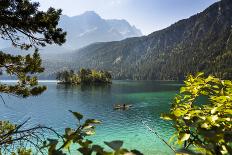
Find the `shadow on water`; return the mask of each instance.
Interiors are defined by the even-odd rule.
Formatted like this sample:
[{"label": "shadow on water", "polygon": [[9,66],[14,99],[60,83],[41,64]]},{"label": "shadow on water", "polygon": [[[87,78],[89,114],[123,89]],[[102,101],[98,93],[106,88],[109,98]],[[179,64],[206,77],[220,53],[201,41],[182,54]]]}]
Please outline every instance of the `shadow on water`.
[{"label": "shadow on water", "polygon": [[64,91],[62,90],[66,90],[67,92],[80,91],[84,92],[89,91],[104,92],[110,92],[111,86],[110,84],[83,84],[77,85],[61,84],[57,84],[56,89],[57,87],[58,92],[60,90]]}]

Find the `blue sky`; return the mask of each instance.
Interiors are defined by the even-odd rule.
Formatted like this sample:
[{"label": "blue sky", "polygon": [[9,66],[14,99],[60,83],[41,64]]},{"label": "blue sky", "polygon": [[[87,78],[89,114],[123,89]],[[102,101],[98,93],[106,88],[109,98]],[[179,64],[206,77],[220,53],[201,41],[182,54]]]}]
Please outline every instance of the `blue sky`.
[{"label": "blue sky", "polygon": [[125,19],[131,24],[142,30],[143,34],[148,34],[157,30],[162,29],[182,19],[190,17],[190,16],[200,12],[218,0],[37,0],[41,5],[41,9],[45,10],[50,6],[63,9],[63,13],[69,16],[73,16],[81,14],[86,11],[94,11],[99,14],[102,18],[109,19]]}]

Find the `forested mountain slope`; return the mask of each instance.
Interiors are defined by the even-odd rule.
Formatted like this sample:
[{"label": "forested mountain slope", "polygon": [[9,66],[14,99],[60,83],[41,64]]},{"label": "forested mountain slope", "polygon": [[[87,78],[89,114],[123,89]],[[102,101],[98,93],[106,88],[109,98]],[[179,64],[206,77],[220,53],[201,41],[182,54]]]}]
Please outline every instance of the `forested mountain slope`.
[{"label": "forested mountain slope", "polygon": [[[69,65],[73,69],[79,69],[80,67],[102,69],[111,71],[115,79],[135,79],[144,80],[148,79],[157,80],[174,80],[183,79],[186,74],[202,71],[224,78],[231,79],[232,77],[232,0],[222,0],[212,5],[202,12],[191,17],[180,21],[163,30],[155,32],[147,36],[127,39],[120,41],[101,43],[96,43],[66,55],[68,57]],[[49,64],[48,60],[45,64]]]}]

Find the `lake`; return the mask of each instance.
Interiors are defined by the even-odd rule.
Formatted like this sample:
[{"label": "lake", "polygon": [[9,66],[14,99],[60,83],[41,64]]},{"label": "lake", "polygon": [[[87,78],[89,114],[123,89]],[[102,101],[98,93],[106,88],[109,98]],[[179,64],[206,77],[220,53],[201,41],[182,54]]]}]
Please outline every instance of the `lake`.
[{"label": "lake", "polygon": [[[64,127],[70,126],[75,127],[75,120],[72,115],[68,110],[76,111],[82,113],[87,118],[93,118],[101,120],[102,124],[97,126],[95,135],[87,138],[104,146],[104,141],[123,140],[124,144],[123,146],[129,149],[137,149],[147,155],[168,155],[173,153],[157,136],[149,131],[142,123],[143,120],[152,128],[160,134],[164,139],[168,141],[174,131],[170,123],[160,119],[160,114],[169,110],[171,101],[181,86],[179,83],[170,81],[113,81],[113,85],[103,86],[72,86],[58,85],[54,82],[50,82],[40,83],[43,85],[47,85],[48,90],[40,96],[23,99],[12,97],[14,96],[3,95],[6,105],[0,103],[0,115],[1,119],[8,120],[18,123],[25,121],[29,117],[31,118],[29,122],[28,126],[39,124],[50,126],[62,133]],[[123,111],[117,111],[113,109],[113,104],[125,104],[123,103],[133,105],[130,109]]]}]

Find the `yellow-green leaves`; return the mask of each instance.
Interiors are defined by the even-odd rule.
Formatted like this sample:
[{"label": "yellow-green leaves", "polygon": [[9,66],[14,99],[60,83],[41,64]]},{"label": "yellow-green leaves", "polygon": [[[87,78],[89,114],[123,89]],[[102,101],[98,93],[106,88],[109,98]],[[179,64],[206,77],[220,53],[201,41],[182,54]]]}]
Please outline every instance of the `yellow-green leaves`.
[{"label": "yellow-green leaves", "polygon": [[201,123],[201,128],[209,129],[210,128],[209,124],[205,123],[203,123],[202,125]]},{"label": "yellow-green leaves", "polygon": [[78,121],[79,123],[78,127],[73,129],[71,128],[66,128],[63,137],[63,142],[61,142],[55,139],[48,139],[48,141],[44,143],[44,148],[48,148],[48,154],[51,155],[65,155],[65,152],[69,151],[70,153],[70,148],[73,146],[77,147],[77,151],[84,155],[98,154],[101,155],[116,155],[116,154],[120,155],[129,154],[138,155],[142,155],[139,151],[135,150],[132,150],[131,152],[126,149],[122,148],[123,141],[118,141],[106,142],[104,143],[112,149],[113,149],[113,152],[109,152],[104,150],[104,148],[98,145],[93,145],[93,142],[84,138],[87,136],[90,136],[94,134],[95,134],[95,125],[99,124],[102,122],[101,121],[94,119],[88,119],[81,123],[83,118],[83,115],[77,112],[72,112],[74,111],[69,110]]},{"label": "yellow-green leaves", "polygon": [[[173,124],[177,131],[178,139],[178,144],[185,144],[184,146],[186,149],[190,145],[196,146],[198,151],[198,152],[210,154],[232,154],[232,138],[227,138],[232,136],[232,82],[229,80],[221,80],[213,76],[209,76],[205,78],[203,73],[200,73],[195,76],[191,75],[190,74],[184,82],[185,86],[180,89],[180,93],[174,98],[170,112],[171,113],[166,114],[162,114],[162,118],[166,120],[172,120]],[[205,98],[201,100],[200,98]]]},{"label": "yellow-green leaves", "polygon": [[188,140],[190,138],[190,134],[188,133],[180,133],[179,136],[179,140],[183,142]]},{"label": "yellow-green leaves", "polygon": [[98,145],[94,145],[92,141],[85,139],[86,136],[89,136],[95,134],[95,125],[99,124],[102,122],[101,121],[94,119],[88,119],[82,123],[83,115],[77,112],[72,112],[74,111],[69,110],[78,121],[79,123],[78,127],[73,129],[71,128],[66,128],[65,131],[64,135],[62,136],[62,140],[58,139],[48,139],[48,140],[44,142],[44,144],[43,148],[47,148],[48,150],[48,155],[66,155],[67,150],[69,153],[71,149],[71,147],[76,148],[78,148],[74,152],[74,154],[78,154],[89,155],[93,154],[102,155],[124,155],[128,154],[135,155],[141,155],[143,154],[136,150],[127,151],[129,150],[122,148],[123,142],[121,141],[103,142],[114,151],[110,152],[104,150],[104,148]]},{"label": "yellow-green leaves", "polygon": [[172,120],[172,118],[173,120],[172,115],[165,114],[161,114],[161,118],[165,120]]}]

